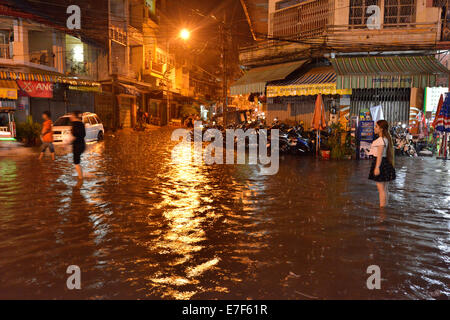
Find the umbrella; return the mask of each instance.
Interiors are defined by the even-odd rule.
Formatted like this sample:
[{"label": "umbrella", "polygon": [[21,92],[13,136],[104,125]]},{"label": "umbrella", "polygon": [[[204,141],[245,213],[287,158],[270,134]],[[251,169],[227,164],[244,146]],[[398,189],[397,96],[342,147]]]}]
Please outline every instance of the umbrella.
[{"label": "umbrella", "polygon": [[433,126],[435,130],[444,133],[441,147],[439,153],[439,157],[447,158],[447,133],[450,132],[450,95],[447,93],[445,99],[442,104],[443,96],[441,96],[436,114],[435,120],[433,122]]},{"label": "umbrella", "polygon": [[418,121],[418,132],[419,134],[424,136],[428,136],[427,124],[426,123],[426,118],[423,112],[421,111],[420,110],[418,114],[417,114],[416,118]]},{"label": "umbrella", "polygon": [[437,124],[438,118],[438,114],[439,116],[444,100],[443,101],[443,96],[441,93],[440,98],[438,104],[438,105],[435,118],[432,124],[432,125],[435,129]]},{"label": "umbrella", "polygon": [[313,116],[312,125],[313,129],[317,130],[316,154],[318,154],[320,145],[320,131],[326,128],[325,113],[325,108],[323,103],[322,96],[321,94],[318,94],[315,105],[315,108]]}]

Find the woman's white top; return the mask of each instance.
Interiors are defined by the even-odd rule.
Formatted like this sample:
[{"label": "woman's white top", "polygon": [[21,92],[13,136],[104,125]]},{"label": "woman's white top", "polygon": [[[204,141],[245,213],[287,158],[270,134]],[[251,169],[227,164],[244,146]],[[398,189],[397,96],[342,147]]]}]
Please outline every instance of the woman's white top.
[{"label": "woman's white top", "polygon": [[378,148],[383,148],[382,157],[386,157],[387,156],[388,140],[387,138],[382,138],[380,137],[377,139],[372,143],[369,155],[376,157],[378,153]]}]

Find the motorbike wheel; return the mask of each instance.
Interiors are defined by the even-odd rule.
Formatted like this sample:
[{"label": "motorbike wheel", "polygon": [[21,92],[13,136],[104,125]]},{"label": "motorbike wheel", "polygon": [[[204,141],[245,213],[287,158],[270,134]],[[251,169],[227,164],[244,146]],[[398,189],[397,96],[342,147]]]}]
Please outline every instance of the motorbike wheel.
[{"label": "motorbike wheel", "polygon": [[289,150],[289,146],[285,143],[280,143],[279,148],[280,152],[283,153],[287,153]]}]

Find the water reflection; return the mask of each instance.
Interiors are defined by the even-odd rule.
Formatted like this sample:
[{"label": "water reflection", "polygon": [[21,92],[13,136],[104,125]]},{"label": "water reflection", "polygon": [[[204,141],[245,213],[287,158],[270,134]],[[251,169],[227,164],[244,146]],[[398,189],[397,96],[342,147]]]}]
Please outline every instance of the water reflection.
[{"label": "water reflection", "polygon": [[[378,209],[376,187],[367,180],[368,162],[323,162],[305,158],[282,156],[278,175],[262,176],[256,165],[206,166],[191,164],[187,150],[176,164],[171,159],[170,131],[161,130],[148,133],[118,133],[101,143],[90,144],[83,158],[83,168],[88,176],[80,186],[75,179],[70,150],[57,150],[58,160],[36,162],[37,151],[0,158],[0,273],[0,298],[137,298],[214,299],[218,298],[257,299],[441,298],[450,295],[450,213],[450,171],[447,163],[433,159],[397,158],[398,178],[391,186],[391,206],[383,210]],[[69,264],[79,265],[82,271],[82,290],[78,292],[65,291],[66,269]],[[367,266],[377,264],[382,270],[382,290],[371,291],[365,288]]]}]

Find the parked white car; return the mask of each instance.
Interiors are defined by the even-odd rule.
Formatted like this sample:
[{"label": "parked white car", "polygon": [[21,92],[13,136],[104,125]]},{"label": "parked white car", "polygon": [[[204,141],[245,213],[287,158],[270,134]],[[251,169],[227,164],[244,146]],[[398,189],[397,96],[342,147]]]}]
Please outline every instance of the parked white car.
[{"label": "parked white car", "polygon": [[[85,141],[88,142],[96,140],[103,140],[104,136],[104,128],[102,122],[96,114],[87,112],[82,114],[82,121],[85,126],[86,134]],[[59,118],[53,125],[53,138],[55,144],[69,144],[72,140],[70,114],[68,114]]]}]

